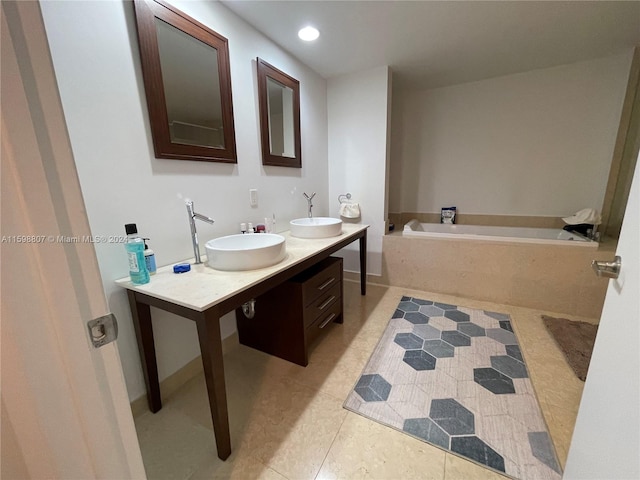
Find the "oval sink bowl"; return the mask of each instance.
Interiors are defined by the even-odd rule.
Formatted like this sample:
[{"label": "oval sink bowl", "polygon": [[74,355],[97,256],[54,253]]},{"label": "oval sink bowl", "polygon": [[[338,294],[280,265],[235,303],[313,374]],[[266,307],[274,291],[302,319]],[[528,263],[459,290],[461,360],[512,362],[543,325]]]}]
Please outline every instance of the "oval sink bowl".
[{"label": "oval sink bowl", "polygon": [[258,269],[277,264],[285,258],[286,254],[285,238],[276,234],[236,234],[209,240],[205,245],[207,256],[207,265],[214,269],[226,271],[241,271]]},{"label": "oval sink bowl", "polygon": [[315,217],[311,218],[303,218],[292,220],[290,223],[290,233],[293,237],[314,239],[331,237],[340,235],[342,232],[342,220],[328,217]]}]

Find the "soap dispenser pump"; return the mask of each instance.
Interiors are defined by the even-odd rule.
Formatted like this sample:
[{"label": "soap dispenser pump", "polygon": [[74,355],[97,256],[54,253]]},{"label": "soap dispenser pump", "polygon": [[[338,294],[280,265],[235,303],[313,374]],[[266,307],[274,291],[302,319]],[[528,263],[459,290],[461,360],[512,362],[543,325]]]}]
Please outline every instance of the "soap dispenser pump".
[{"label": "soap dispenser pump", "polygon": [[157,269],[154,251],[148,246],[147,242],[150,238],[143,238],[144,244],[144,254],[146,266],[148,271],[150,275],[154,275]]}]

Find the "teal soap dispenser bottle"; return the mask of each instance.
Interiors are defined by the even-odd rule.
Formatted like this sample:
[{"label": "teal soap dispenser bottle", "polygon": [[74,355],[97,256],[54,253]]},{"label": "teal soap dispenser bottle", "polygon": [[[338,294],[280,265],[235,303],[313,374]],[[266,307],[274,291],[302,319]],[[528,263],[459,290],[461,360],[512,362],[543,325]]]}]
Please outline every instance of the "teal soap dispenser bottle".
[{"label": "teal soap dispenser bottle", "polygon": [[150,276],[146,266],[144,251],[144,240],[138,236],[137,228],[136,224],[126,224],[125,229],[127,236],[127,242],[125,245],[128,257],[130,276],[132,283],[137,284],[145,284],[150,282]]}]

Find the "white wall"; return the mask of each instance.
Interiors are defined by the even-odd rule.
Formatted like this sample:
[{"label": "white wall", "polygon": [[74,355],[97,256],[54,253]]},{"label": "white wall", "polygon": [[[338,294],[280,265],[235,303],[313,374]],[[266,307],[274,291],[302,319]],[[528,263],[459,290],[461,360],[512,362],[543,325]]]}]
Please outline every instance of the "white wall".
[{"label": "white wall", "polygon": [[[93,235],[119,235],[124,233],[124,223],[136,222],[142,235],[149,237],[159,265],[168,265],[193,256],[184,197],[194,199],[196,210],[215,219],[215,225],[197,224],[201,240],[237,232],[240,221],[258,222],[275,212],[278,232],[288,229],[288,220],[306,215],[306,202],[301,192],[317,192],[314,211],[318,215],[329,215],[327,147],[326,81],[280,49],[217,2],[191,1],[171,1],[176,7],[229,39],[229,43],[238,165],[158,159],[154,158],[142,78],[132,2],[111,1],[81,2],[43,1],[42,8],[57,78],[88,215]],[[255,58],[259,56],[301,81],[302,169],[261,166]],[[130,399],[138,398],[145,390],[129,308],[124,290],[114,286],[113,280],[129,275],[122,244],[98,244],[96,250],[108,302],[120,325],[119,347]],[[191,321],[153,309],[159,375],[162,380],[200,354],[195,326]],[[222,321],[222,334],[227,337],[235,328],[234,315],[227,315]],[[258,188],[259,206],[253,209],[249,204],[249,188]]]},{"label": "white wall", "polygon": [[632,56],[630,51],[624,54],[437,89],[417,91],[394,91],[391,151],[390,212],[440,212],[441,207],[454,205],[463,213],[509,215],[565,216],[586,207],[601,209]]},{"label": "white wall", "polygon": [[[368,259],[367,269],[370,274],[381,275],[382,237],[385,232],[386,209],[385,190],[388,157],[389,113],[391,106],[391,71],[387,66],[329,79],[327,89],[328,114],[329,200],[330,214],[337,218],[339,214],[338,195],[351,193],[352,201],[360,204],[362,215],[359,223],[370,224],[367,241]],[[345,270],[359,271],[357,243],[342,250],[345,261]]]}]

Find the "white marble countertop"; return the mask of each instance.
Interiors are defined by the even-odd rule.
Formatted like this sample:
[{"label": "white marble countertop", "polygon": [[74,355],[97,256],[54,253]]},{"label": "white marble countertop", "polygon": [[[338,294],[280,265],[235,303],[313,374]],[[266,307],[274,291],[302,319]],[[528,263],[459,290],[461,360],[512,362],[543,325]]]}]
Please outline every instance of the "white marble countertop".
[{"label": "white marble countertop", "polygon": [[[148,284],[134,286],[129,277],[116,280],[116,284],[127,289],[138,292],[198,311],[203,311],[307,259],[366,229],[370,225],[352,224],[342,224],[342,235],[320,239],[303,239],[290,236],[289,230],[278,234],[286,238],[286,258],[276,265],[256,270],[233,272],[215,270],[205,265],[207,256],[203,256],[203,264],[191,265],[191,271],[180,274],[173,273],[173,264],[159,268]],[[194,259],[190,259],[175,263],[192,263]]]}]

